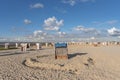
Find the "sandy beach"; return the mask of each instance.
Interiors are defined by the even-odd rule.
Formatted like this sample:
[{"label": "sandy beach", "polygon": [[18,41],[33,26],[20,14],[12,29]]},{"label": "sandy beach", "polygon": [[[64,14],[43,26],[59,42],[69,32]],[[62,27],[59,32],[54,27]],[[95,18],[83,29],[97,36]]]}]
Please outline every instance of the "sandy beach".
[{"label": "sandy beach", "polygon": [[40,50],[32,51],[21,52],[19,49],[13,50],[8,50],[0,51],[0,80],[120,80],[120,46],[102,46],[96,47],[92,46],[88,46],[70,45],[72,46],[68,46],[68,53],[69,59],[67,60],[55,60],[54,53],[55,55],[54,49],[52,48],[44,48]]}]

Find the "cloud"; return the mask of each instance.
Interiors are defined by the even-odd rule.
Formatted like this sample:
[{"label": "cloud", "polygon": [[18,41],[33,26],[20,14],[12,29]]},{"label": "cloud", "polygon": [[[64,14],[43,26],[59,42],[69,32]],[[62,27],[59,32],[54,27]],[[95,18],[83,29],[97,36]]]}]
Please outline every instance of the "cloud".
[{"label": "cloud", "polygon": [[60,13],[64,14],[67,13],[67,10],[63,9],[64,8],[55,7],[55,10]]},{"label": "cloud", "polygon": [[63,32],[59,31],[58,34],[61,35],[65,35],[66,33],[67,32]]},{"label": "cloud", "polygon": [[15,35],[22,34],[22,35],[25,34],[23,35],[31,34],[33,32],[31,31],[25,27],[19,26],[20,27],[16,26],[12,26],[14,27],[11,27],[10,32],[11,30],[11,33]]},{"label": "cloud", "polygon": [[107,30],[107,32],[108,32],[110,36],[120,36],[120,29],[118,29],[114,27],[112,28]]},{"label": "cloud", "polygon": [[31,24],[32,23],[31,20],[25,19],[24,22],[26,24]]},{"label": "cloud", "polygon": [[[74,31],[75,31],[75,33],[78,33],[78,35],[77,35],[78,36],[78,35],[82,35],[80,37],[90,37],[91,36],[92,37],[92,36],[101,36],[102,34],[101,31],[94,28],[87,28],[81,25],[78,26],[73,28]],[[77,31],[77,32],[76,32]]]},{"label": "cloud", "polygon": [[109,20],[111,21],[107,21],[106,23],[111,24],[115,24],[119,22],[118,20]]},{"label": "cloud", "polygon": [[101,26],[102,25],[111,25],[116,24],[120,21],[116,20],[110,20],[102,22],[96,21],[91,22],[93,23],[93,24]]},{"label": "cloud", "polygon": [[95,2],[95,0],[78,0],[81,2]]},{"label": "cloud", "polygon": [[81,26],[74,27],[74,30],[78,31],[82,31],[86,33],[93,32],[97,32],[97,30],[93,28],[85,28],[84,26],[80,25]]},{"label": "cloud", "polygon": [[41,3],[37,3],[29,6],[32,8],[44,8],[44,5]]},{"label": "cloud", "polygon": [[33,32],[34,37],[42,37],[46,35],[47,35],[47,33],[42,31],[43,30],[37,30]]},{"label": "cloud", "polygon": [[52,16],[54,17],[49,18],[45,20],[44,21],[44,25],[43,26],[45,30],[53,30],[58,31],[63,24],[63,20],[58,21],[56,18],[57,17]]},{"label": "cloud", "polygon": [[117,37],[120,39],[120,36]]},{"label": "cloud", "polygon": [[63,0],[62,2],[66,4],[71,4],[69,5],[74,6],[76,4],[76,0]]},{"label": "cloud", "polygon": [[41,30],[37,30],[33,32],[34,36],[36,36],[41,33],[43,32]]},{"label": "cloud", "polygon": [[0,41],[7,41],[9,39],[1,37],[0,36]]},{"label": "cloud", "polygon": [[60,32],[57,32],[60,38],[61,37],[65,37],[66,33],[67,32],[63,32],[59,31]]},{"label": "cloud", "polygon": [[91,2],[95,2],[95,0],[62,0],[63,3],[68,4],[72,6],[73,6],[78,3],[82,3]]},{"label": "cloud", "polygon": [[89,39],[94,40],[95,40],[95,37],[92,37]]}]

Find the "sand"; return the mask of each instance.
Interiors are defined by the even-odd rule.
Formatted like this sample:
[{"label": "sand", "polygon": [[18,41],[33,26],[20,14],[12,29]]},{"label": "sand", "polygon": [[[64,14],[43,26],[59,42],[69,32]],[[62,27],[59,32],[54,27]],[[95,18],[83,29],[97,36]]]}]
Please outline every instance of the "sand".
[{"label": "sand", "polygon": [[69,59],[67,60],[55,60],[54,57],[54,49],[45,49],[34,51],[21,52],[18,48],[18,50],[12,50],[0,51],[0,80],[120,80],[120,46],[102,46],[98,47],[88,46],[83,46],[75,45],[73,46],[68,46]]}]

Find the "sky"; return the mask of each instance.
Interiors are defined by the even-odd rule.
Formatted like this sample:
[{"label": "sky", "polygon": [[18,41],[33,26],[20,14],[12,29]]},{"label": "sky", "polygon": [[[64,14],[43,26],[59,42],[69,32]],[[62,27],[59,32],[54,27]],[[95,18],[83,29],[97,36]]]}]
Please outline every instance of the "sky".
[{"label": "sky", "polygon": [[40,41],[38,42],[45,41],[94,41],[119,41],[120,39],[120,0],[0,0],[0,41]]}]

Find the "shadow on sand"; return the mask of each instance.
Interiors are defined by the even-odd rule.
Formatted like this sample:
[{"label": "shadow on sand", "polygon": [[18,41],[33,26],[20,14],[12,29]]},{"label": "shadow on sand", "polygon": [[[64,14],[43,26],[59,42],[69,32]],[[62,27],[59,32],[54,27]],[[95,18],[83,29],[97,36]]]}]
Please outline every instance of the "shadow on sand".
[{"label": "shadow on sand", "polygon": [[9,52],[5,54],[0,54],[0,56],[7,56],[14,55],[18,55],[28,53],[30,52],[15,52],[11,53]]},{"label": "shadow on sand", "polygon": [[76,57],[76,56],[80,56],[88,54],[89,53],[74,53],[72,54],[68,54],[68,58],[70,59]]}]

